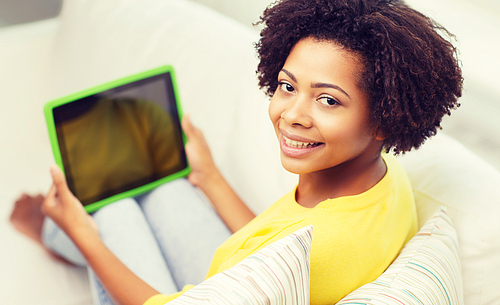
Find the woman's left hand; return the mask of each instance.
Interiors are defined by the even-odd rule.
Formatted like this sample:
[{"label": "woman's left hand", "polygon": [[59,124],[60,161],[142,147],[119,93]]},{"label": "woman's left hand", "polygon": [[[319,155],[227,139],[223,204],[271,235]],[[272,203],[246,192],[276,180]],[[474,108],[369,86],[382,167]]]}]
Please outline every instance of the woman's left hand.
[{"label": "woman's left hand", "polygon": [[182,121],[182,128],[188,140],[185,149],[189,164],[191,168],[191,172],[188,177],[188,180],[194,185],[201,188],[204,192],[206,189],[206,185],[213,181],[214,176],[220,175],[218,170],[215,164],[208,145],[201,130],[196,127],[192,124],[189,116],[185,115]]},{"label": "woman's left hand", "polygon": [[146,283],[126,267],[105,245],[100,238],[98,232],[97,227],[91,216],[87,214],[81,202],[73,195],[69,189],[62,171],[56,166],[51,166],[51,173],[54,182],[42,205],[42,212],[47,216],[53,219],[56,224],[73,240],[87,262],[99,279],[101,283],[114,301],[118,304],[142,304],[152,296],[159,293]]}]

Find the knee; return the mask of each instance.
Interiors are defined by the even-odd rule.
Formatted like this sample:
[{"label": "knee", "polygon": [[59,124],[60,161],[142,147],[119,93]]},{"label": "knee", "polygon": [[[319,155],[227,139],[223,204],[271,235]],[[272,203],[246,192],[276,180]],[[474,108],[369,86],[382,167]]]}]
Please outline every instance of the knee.
[{"label": "knee", "polygon": [[52,252],[56,254],[75,265],[80,266],[85,266],[86,262],[76,246],[73,242],[50,218],[46,217],[43,224],[41,235],[41,239],[44,246]]},{"label": "knee", "polygon": [[182,192],[186,190],[191,190],[196,188],[186,179],[184,178],[179,178],[163,184],[154,189],[152,192]]},{"label": "knee", "polygon": [[155,198],[176,198],[179,196],[184,196],[188,195],[192,193],[196,193],[196,187],[191,184],[186,178],[180,178],[161,185],[152,190],[146,197]]},{"label": "knee", "polygon": [[115,220],[124,220],[128,219],[135,218],[140,214],[143,214],[138,204],[134,199],[130,198],[126,198],[106,205],[92,214],[92,216],[100,229],[104,225],[114,221]]}]

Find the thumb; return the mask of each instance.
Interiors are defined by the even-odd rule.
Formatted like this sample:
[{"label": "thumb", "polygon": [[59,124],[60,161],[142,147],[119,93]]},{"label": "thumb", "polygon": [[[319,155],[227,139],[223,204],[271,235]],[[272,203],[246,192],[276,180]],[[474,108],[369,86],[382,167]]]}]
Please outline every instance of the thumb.
[{"label": "thumb", "polygon": [[68,200],[72,199],[72,194],[68,187],[66,180],[63,173],[59,168],[58,166],[54,165],[52,165],[50,169],[51,175],[54,182],[55,187],[60,198],[65,201]]},{"label": "thumb", "polygon": [[188,139],[193,137],[196,130],[196,129],[191,122],[190,116],[188,115],[184,115],[181,124],[181,126]]},{"label": "thumb", "polygon": [[56,192],[56,188],[54,184],[53,183],[49,191],[43,201],[41,208],[42,213],[45,215],[47,215],[49,211],[57,205],[57,203],[55,200]]}]

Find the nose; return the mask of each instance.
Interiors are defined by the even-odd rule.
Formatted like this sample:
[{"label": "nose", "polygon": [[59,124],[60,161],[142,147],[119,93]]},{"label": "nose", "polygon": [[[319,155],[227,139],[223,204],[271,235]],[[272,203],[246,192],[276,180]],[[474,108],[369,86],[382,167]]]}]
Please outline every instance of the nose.
[{"label": "nose", "polygon": [[281,117],[288,125],[293,126],[301,126],[309,129],[312,125],[312,118],[310,114],[312,104],[308,98],[298,95],[289,103],[282,113]]}]

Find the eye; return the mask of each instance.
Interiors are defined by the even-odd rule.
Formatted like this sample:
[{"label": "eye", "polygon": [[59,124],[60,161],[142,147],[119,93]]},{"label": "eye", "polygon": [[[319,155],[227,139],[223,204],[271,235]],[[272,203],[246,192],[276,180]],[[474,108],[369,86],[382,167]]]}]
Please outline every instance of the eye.
[{"label": "eye", "polygon": [[284,91],[285,92],[293,92],[294,90],[293,86],[290,84],[286,82],[279,82],[279,86],[280,90]]},{"label": "eye", "polygon": [[318,101],[322,104],[326,106],[333,106],[339,104],[340,104],[337,100],[331,97],[327,96],[322,96],[318,98]]}]

